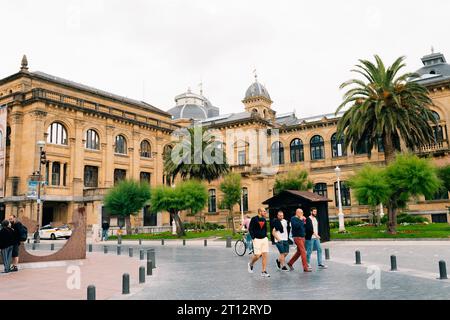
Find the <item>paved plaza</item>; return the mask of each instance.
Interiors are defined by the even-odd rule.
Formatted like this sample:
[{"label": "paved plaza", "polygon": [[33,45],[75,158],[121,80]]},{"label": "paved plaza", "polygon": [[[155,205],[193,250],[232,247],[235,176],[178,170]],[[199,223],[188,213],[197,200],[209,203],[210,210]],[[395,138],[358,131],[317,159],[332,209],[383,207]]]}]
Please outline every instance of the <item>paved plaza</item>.
[{"label": "paved plaza", "polygon": [[[143,241],[143,247],[155,249],[157,266],[152,275],[147,277],[145,284],[138,284],[138,268],[146,262],[139,261],[138,242],[124,241],[121,257],[116,255],[115,242],[109,242],[109,254],[103,254],[102,244],[94,245],[94,253],[88,253],[88,259],[81,261],[52,263],[46,266],[40,265],[25,266],[21,272],[0,276],[0,299],[86,299],[86,286],[94,283],[97,288],[97,299],[135,299],[140,300],[171,299],[185,299],[189,300],[204,299],[345,299],[450,299],[450,280],[438,280],[438,260],[450,261],[450,241],[339,241],[323,244],[330,249],[331,260],[326,261],[329,268],[325,270],[317,270],[314,265],[316,261],[314,252],[312,263],[314,271],[310,273],[302,273],[299,262],[294,272],[281,272],[275,269],[276,248],[271,246],[270,258],[268,267],[271,277],[266,279],[260,276],[260,262],[255,267],[255,273],[250,275],[247,271],[248,256],[242,257],[235,255],[234,250],[226,247],[224,241],[209,241],[207,247],[203,247],[203,241],[187,241],[187,245],[183,246],[181,241],[166,240],[164,247],[160,241]],[[67,288],[68,269],[71,265],[80,267],[81,282],[80,289],[71,289]],[[131,295],[121,295],[121,275],[125,272],[129,273],[131,278]],[[389,258],[391,254],[396,254],[399,272],[390,272]],[[360,250],[362,257],[362,266],[354,265],[354,250]],[[373,275],[373,270],[379,270],[379,288],[374,281],[367,281]],[[128,258],[128,248],[131,244],[135,249],[133,258]],[[56,241],[56,249],[63,245],[64,241]],[[45,254],[49,251],[35,251],[34,254]],[[47,241],[42,243],[42,249],[49,245]],[[291,245],[291,253],[295,249]]]}]

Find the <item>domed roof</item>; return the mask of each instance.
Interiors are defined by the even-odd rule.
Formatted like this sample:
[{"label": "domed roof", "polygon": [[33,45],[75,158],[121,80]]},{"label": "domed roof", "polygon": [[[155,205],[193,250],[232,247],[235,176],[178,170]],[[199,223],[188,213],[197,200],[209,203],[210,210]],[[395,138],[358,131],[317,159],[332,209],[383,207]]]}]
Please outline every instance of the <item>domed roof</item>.
[{"label": "domed roof", "polygon": [[270,100],[271,100],[270,96],[266,88],[257,81],[255,81],[247,90],[245,95],[245,99],[256,97],[264,97]]},{"label": "domed roof", "polygon": [[188,91],[175,97],[176,106],[167,111],[172,115],[173,119],[179,119],[181,118],[186,119],[203,120],[215,116],[219,115],[219,109],[211,104],[209,100],[201,94],[192,93],[189,88]]},{"label": "domed roof", "polygon": [[422,76],[427,75],[433,75],[450,76],[450,65],[446,63],[446,60],[443,54],[439,53],[432,53],[432,54],[424,56],[422,59],[423,65],[425,66],[415,72]]}]

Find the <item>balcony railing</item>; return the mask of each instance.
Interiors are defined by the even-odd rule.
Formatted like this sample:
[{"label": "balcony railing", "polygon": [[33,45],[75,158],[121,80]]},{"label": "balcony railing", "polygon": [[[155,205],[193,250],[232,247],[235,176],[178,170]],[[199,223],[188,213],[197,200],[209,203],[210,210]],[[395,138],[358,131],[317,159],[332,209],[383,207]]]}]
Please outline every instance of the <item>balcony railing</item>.
[{"label": "balcony railing", "polygon": [[416,149],[416,152],[421,153],[427,153],[432,152],[449,150],[449,145],[447,140],[443,140],[438,142],[437,143],[425,145],[421,147]]}]

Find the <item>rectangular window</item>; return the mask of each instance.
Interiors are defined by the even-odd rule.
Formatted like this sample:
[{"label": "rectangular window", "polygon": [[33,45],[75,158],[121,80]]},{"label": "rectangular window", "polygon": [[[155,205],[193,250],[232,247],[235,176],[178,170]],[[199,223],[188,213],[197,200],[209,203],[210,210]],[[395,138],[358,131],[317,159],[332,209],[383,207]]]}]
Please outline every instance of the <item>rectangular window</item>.
[{"label": "rectangular window", "polygon": [[[341,198],[342,204],[343,207],[350,206],[351,206],[350,189],[343,180],[340,183]],[[336,181],[335,183],[335,199],[336,207],[340,206],[339,205],[338,198],[338,186]]]},{"label": "rectangular window", "polygon": [[87,187],[94,188],[98,187],[98,167],[94,166],[85,166],[84,171],[84,186]]},{"label": "rectangular window", "polygon": [[59,186],[60,184],[60,183],[61,166],[59,162],[53,162],[52,167],[52,177],[51,184],[54,186]]},{"label": "rectangular window", "polygon": [[239,151],[238,154],[238,165],[245,165],[246,163],[246,152],[244,151]]},{"label": "rectangular window", "polygon": [[126,179],[126,170],[120,169],[115,169],[114,172],[114,184],[116,184],[121,181]]},{"label": "rectangular window", "polygon": [[140,181],[143,182],[147,182],[149,185],[151,182],[151,173],[147,172],[140,172]]},{"label": "rectangular window", "polygon": [[67,180],[67,164],[66,162],[63,166],[63,186],[64,186],[68,185],[66,184]]},{"label": "rectangular window", "polygon": [[215,213],[216,211],[216,190],[214,189],[210,189],[209,191],[208,208],[208,212],[211,213]]}]

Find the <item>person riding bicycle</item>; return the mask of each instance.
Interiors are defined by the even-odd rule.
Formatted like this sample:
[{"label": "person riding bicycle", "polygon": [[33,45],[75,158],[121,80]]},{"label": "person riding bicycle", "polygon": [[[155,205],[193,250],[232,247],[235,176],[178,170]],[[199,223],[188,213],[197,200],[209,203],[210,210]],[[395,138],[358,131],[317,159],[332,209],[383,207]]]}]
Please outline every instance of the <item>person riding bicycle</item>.
[{"label": "person riding bicycle", "polygon": [[249,227],[251,219],[249,215],[246,215],[243,222],[241,230],[245,232],[244,237],[244,241],[245,239],[246,246],[249,250],[249,254],[252,254],[253,252],[253,244],[251,236],[249,231]]}]

